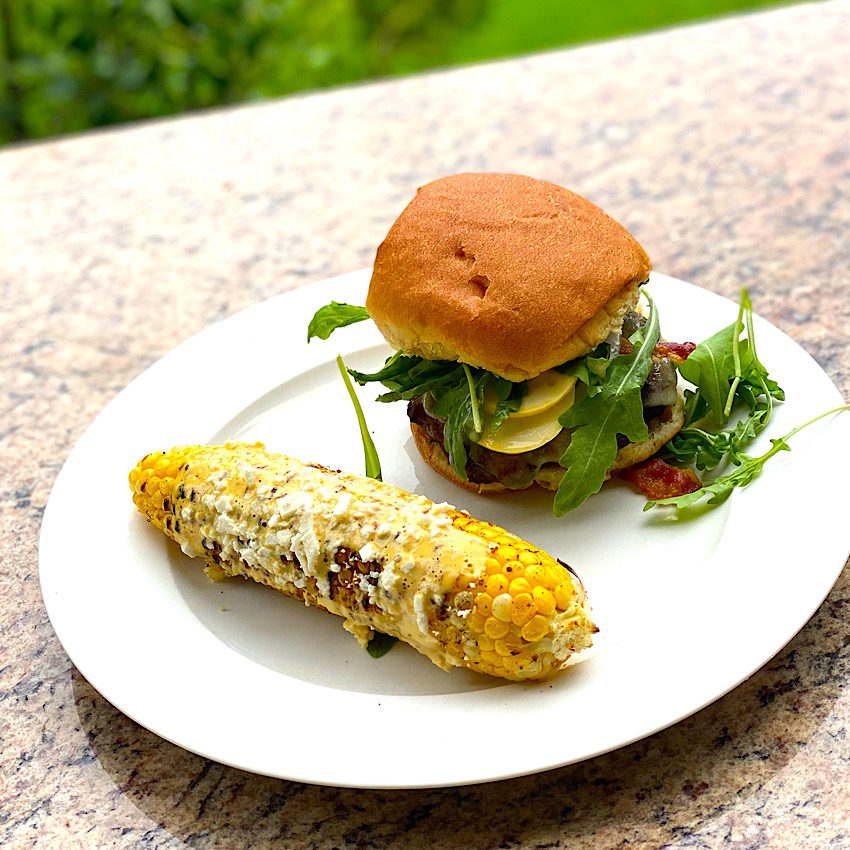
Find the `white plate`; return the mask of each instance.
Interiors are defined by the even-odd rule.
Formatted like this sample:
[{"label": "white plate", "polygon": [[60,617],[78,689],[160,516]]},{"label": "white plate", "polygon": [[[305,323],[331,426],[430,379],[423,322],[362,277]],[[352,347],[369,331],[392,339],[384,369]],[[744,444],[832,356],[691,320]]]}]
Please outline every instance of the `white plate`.
[{"label": "white plate", "polygon": [[[664,512],[642,513],[643,498],[623,483],[613,483],[562,520],[551,516],[551,495],[536,491],[484,499],[455,488],[424,465],[413,447],[403,405],[374,404],[375,387],[358,391],[383,462],[384,479],[509,528],[569,562],[584,579],[601,633],[588,658],[545,684],[509,684],[461,671],[445,673],[404,645],[375,661],[342,629],[341,622],[255,584],[239,581],[216,584],[134,511],[126,475],[144,453],[181,444],[260,439],[272,450],[362,473],[363,457],[358,428],[333,358],[341,352],[350,366],[374,370],[389,352],[370,321],[338,331],[330,340],[305,344],[307,322],[317,308],[333,299],[362,305],[369,275],[360,271],[280,296],[211,327],[159,361],[119,394],[84,434],[57,479],[43,520],[39,573],[48,614],[68,655],[88,680],[115,706],[160,736],[201,755],[253,772],[328,785],[392,788],[456,785],[516,776],[575,762],[634,741],[684,718],[729,691],[772,657],[809,619],[836,580],[850,549],[846,507],[850,414],[823,420],[795,437],[791,451],[774,458],[756,483],[696,520],[676,523]],[[752,451],[759,453],[796,425],[843,402],[836,389],[812,359],[780,331],[757,319],[759,354],[789,397]],[[655,273],[651,285],[668,339],[699,341],[735,319],[736,305],[692,286]]]}]

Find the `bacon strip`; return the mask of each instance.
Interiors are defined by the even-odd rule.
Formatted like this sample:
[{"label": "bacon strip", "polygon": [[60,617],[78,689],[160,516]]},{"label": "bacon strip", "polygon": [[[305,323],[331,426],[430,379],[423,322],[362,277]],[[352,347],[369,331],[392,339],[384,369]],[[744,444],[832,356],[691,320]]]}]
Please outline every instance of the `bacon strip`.
[{"label": "bacon strip", "polygon": [[665,341],[659,341],[655,346],[653,350],[653,356],[668,357],[679,365],[697,348],[696,343],[688,342],[681,343]]},{"label": "bacon strip", "polygon": [[694,470],[675,467],[657,458],[651,458],[646,461],[636,465],[622,472],[621,477],[631,482],[650,500],[658,500],[675,497],[694,492],[702,487],[702,483]]}]

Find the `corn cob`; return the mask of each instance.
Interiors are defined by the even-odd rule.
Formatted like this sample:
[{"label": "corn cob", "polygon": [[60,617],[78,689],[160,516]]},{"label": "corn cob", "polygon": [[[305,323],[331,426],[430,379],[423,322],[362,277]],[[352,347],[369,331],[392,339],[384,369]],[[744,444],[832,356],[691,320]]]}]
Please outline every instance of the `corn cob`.
[{"label": "corn cob", "polygon": [[344,618],[344,626],[365,645],[376,630],[402,639],[443,669],[462,667],[513,680],[544,678],[564,665],[572,654],[590,646],[594,628],[581,581],[570,570],[537,547],[489,523],[479,521],[447,504],[436,504],[383,483],[266,452],[262,444],[229,443],[222,447],[190,446],[152,453],[143,458],[128,476],[135,504],[151,523],[178,543],[186,555],[203,558],[209,577],[244,576]]}]

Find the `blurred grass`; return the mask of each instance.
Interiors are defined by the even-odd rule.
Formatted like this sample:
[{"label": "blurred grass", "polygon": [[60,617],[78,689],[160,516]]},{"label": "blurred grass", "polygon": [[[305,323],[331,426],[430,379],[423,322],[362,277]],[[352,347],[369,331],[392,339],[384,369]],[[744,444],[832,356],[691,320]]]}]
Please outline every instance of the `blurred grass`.
[{"label": "blurred grass", "polygon": [[594,4],[572,0],[84,0],[0,0],[0,144],[78,131],[116,123],[253,100],[371,78],[524,53],[772,4],[774,0],[615,0]]},{"label": "blurred grass", "polygon": [[584,0],[492,0],[486,15],[478,27],[463,33],[455,33],[449,41],[439,46],[439,55],[428,56],[400,51],[394,60],[393,71],[399,73],[423,70],[435,64],[456,64],[479,61],[555,48],[568,44],[609,38],[683,22],[713,17],[758,7],[779,5],[777,0],[637,0],[612,0],[608,2],[589,3]]}]

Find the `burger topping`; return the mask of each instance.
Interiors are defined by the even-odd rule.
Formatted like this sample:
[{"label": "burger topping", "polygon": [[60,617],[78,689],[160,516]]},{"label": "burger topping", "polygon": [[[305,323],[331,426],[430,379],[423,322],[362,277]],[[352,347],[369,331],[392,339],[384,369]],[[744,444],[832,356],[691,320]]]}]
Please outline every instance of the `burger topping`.
[{"label": "burger topping", "polygon": [[517,454],[535,449],[551,441],[562,429],[559,418],[573,404],[575,397],[574,388],[554,405],[532,415],[518,418],[514,413],[494,429],[491,418],[484,429],[476,444],[493,451],[508,454]]},{"label": "burger topping", "polygon": [[[508,419],[520,419],[538,415],[553,408],[574,392],[575,386],[577,380],[575,376],[564,374],[556,370],[551,369],[528,381],[526,391],[517,410],[509,413]],[[495,412],[498,400],[494,388],[488,386],[484,394],[484,410],[491,415]]]},{"label": "burger topping", "polygon": [[[647,440],[647,420],[662,421],[676,401],[677,370],[694,388],[685,390],[685,425],[665,447],[666,457],[710,471],[726,460],[735,465],[734,472],[711,479],[694,492],[651,501],[646,505],[669,504],[682,509],[709,496],[709,504],[719,504],[737,487],[749,484],[769,458],[788,447],[785,441],[825,413],[777,440],[769,451],[755,459],[743,451],[767,425],[775,400],[783,400],[785,395],[756,355],[751,303],[743,289],[737,321],[699,344],[661,342],[657,313],[650,298],[651,311],[648,320],[637,313],[626,314],[619,339],[609,338],[590,353],[554,370],[582,387],[577,401],[573,389],[548,374],[538,390],[531,381],[511,382],[491,372],[452,361],[438,361],[395,353],[374,375],[347,370],[361,384],[379,380],[389,391],[378,397],[379,401],[411,400],[410,420],[422,425],[433,440],[443,443],[453,470],[477,484],[496,480],[513,489],[529,485],[540,467],[555,461],[565,470],[553,505],[558,516],[576,507],[600,489],[619,450],[628,443]],[[334,303],[316,312],[307,335],[326,339],[334,329],[368,318],[365,309]],[[533,427],[556,416],[559,427],[554,437],[540,444],[528,436]],[[427,413],[421,400],[428,395],[432,400]],[[729,420],[743,413],[733,426]]]}]

